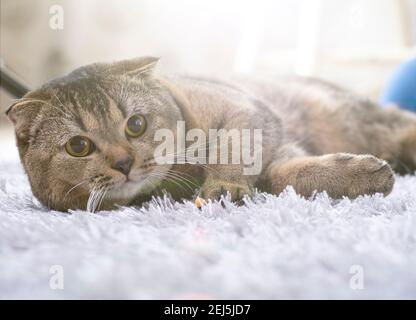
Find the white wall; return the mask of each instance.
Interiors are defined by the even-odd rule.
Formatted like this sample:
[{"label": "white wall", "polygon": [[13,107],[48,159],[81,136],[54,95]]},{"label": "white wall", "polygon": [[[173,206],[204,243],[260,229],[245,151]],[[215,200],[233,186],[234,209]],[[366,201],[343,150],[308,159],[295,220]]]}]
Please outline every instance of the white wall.
[{"label": "white wall", "polygon": [[[409,46],[412,32],[410,25],[415,20],[415,13],[406,9],[411,5],[415,8],[416,0],[260,0],[252,1],[230,0],[174,0],[131,0],[113,1],[91,0],[1,0],[1,40],[0,55],[33,86],[72,69],[80,65],[96,61],[108,61],[147,54],[162,56],[162,68],[167,71],[184,71],[198,73],[224,73],[236,71],[249,72],[255,70],[261,72],[285,73],[294,72],[297,54],[299,13],[306,3],[313,1],[321,3],[317,44],[316,65],[312,70],[316,75],[336,81],[357,89],[375,94],[396,63],[408,54],[405,45]],[[49,28],[49,7],[53,4],[61,4],[65,11],[64,30],[54,31]],[[301,58],[308,56],[302,51]]]}]

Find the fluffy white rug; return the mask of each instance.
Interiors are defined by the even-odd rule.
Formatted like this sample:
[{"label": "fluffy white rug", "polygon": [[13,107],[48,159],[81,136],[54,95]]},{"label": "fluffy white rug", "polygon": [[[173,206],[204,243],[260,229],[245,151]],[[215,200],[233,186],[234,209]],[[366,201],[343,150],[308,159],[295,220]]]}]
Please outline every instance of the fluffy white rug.
[{"label": "fluffy white rug", "polygon": [[[174,204],[164,200],[155,201],[148,209],[123,207],[116,211],[93,214],[78,211],[68,214],[48,211],[34,199],[14,150],[0,155],[0,298],[176,298],[255,299],[302,298],[416,298],[416,177],[399,177],[393,193],[385,199],[380,196],[361,197],[353,201],[346,199],[335,202],[323,194],[312,201],[300,198],[290,190],[277,197],[263,193],[239,208],[225,200],[225,209],[218,203],[209,204],[200,211],[190,202]],[[56,288],[56,277],[61,275],[63,271],[63,290]]]}]

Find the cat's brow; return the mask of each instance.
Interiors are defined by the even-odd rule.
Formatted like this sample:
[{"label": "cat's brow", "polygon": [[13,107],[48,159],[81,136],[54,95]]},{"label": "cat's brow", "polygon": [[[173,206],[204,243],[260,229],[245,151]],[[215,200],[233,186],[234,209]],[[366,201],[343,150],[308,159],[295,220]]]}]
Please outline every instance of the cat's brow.
[{"label": "cat's brow", "polygon": [[105,88],[102,88],[98,82],[92,79],[88,79],[78,83],[72,83],[67,92],[68,98],[75,112],[74,120],[76,124],[81,130],[85,132],[98,129],[114,127],[115,123],[120,121],[125,118],[123,111],[114,99],[106,92]]},{"label": "cat's brow", "polygon": [[[82,117],[78,111],[74,119],[77,125],[81,130],[86,131],[87,131],[87,129],[85,124],[83,121]],[[69,95],[69,98],[72,105],[78,110],[80,110],[81,109],[78,103],[75,98],[71,95]]]},{"label": "cat's brow", "polygon": [[115,121],[126,118],[126,113],[125,111],[119,103],[106,92],[104,88],[100,86],[101,85],[97,83],[97,88],[100,92],[106,98],[108,102],[108,107],[107,111],[106,116]]}]

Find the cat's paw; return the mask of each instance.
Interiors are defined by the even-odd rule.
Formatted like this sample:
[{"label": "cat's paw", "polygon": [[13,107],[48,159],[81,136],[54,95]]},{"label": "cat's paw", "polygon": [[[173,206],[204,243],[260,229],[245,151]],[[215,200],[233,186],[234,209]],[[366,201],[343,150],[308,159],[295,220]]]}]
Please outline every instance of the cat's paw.
[{"label": "cat's paw", "polygon": [[226,196],[228,192],[230,193],[232,201],[240,201],[246,195],[252,196],[252,190],[248,185],[244,184],[240,184],[222,181],[214,181],[212,182],[208,182],[203,185],[200,191],[200,194],[204,199],[219,200],[222,195]]},{"label": "cat's paw", "polygon": [[371,155],[360,155],[342,154],[343,153],[335,155],[335,160],[338,164],[343,163],[342,167],[346,175],[348,175],[351,183],[349,187],[349,192],[351,196],[357,196],[360,194],[371,194],[380,193],[387,195],[392,191],[395,180],[394,172],[387,162]]}]

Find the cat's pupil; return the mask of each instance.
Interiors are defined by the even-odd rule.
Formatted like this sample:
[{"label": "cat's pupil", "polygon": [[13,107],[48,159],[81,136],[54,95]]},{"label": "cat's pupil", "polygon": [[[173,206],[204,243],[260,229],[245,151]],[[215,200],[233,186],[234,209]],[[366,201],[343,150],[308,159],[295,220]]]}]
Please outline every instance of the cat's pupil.
[{"label": "cat's pupil", "polygon": [[78,153],[82,153],[85,149],[87,146],[87,141],[81,137],[74,137],[71,141],[71,147],[74,152]]},{"label": "cat's pupil", "polygon": [[142,121],[138,116],[134,116],[130,118],[127,123],[128,127],[131,131],[136,132],[140,131],[142,127]]}]

